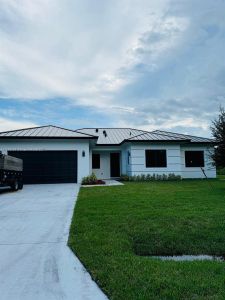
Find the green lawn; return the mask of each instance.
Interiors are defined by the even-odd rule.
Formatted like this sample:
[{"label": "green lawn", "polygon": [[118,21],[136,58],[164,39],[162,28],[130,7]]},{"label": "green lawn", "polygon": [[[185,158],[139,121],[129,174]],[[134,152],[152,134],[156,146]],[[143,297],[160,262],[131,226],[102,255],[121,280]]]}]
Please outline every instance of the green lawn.
[{"label": "green lawn", "polygon": [[202,261],[182,262],[162,261],[150,258],[151,255],[171,254],[200,254],[225,255],[225,181],[215,180],[210,181],[213,188],[206,181],[200,180],[191,180],[193,181],[169,182],[127,183],[123,186],[81,188],[70,231],[69,245],[86,267],[94,279],[111,299],[127,300],[138,299],[142,300],[157,299],[225,299],[225,262]]}]

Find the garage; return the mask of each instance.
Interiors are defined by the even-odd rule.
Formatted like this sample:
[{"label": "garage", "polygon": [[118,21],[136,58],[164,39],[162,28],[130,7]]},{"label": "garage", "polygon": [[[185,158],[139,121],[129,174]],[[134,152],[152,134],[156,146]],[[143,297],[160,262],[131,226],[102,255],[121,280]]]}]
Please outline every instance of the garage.
[{"label": "garage", "polygon": [[24,167],[24,183],[27,184],[58,183],[77,183],[77,151],[8,151],[8,155],[23,159]]}]

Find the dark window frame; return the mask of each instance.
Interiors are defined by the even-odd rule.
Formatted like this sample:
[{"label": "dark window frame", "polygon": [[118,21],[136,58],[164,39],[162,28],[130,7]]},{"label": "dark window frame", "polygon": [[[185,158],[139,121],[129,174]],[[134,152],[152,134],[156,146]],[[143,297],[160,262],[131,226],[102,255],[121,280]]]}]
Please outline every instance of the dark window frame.
[{"label": "dark window frame", "polygon": [[[188,168],[198,168],[205,167],[205,163],[204,150],[189,150],[185,151],[185,167]],[[192,156],[191,158],[191,154],[195,154],[198,155],[194,157]]]},{"label": "dark window frame", "polygon": [[100,169],[100,164],[101,166],[100,159],[100,154],[98,153],[92,153],[92,169]]},{"label": "dark window frame", "polygon": [[167,168],[167,150],[165,149],[146,149],[145,152],[145,164],[146,168]]}]

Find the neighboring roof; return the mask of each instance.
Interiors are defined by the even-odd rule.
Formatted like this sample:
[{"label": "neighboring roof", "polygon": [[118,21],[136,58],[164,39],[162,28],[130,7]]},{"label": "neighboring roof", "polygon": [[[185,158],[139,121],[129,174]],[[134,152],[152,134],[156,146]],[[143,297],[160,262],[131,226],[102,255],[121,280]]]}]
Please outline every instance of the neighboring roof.
[{"label": "neighboring roof", "polygon": [[77,139],[77,138],[81,139],[85,139],[96,138],[96,137],[89,134],[81,133],[76,131],[63,128],[51,125],[46,126],[36,127],[30,128],[17,130],[2,132],[0,134],[0,139],[5,138],[5,139],[10,138],[40,138],[54,138],[61,139],[65,138],[70,139]]},{"label": "neighboring roof", "polygon": [[96,135],[98,136],[97,145],[119,145],[125,142],[133,141],[134,142],[154,141],[155,142],[168,142],[175,141],[173,142],[200,143],[215,143],[215,141],[211,139],[205,138],[196,137],[188,135],[174,133],[162,131],[154,131],[150,132],[142,130],[135,129],[129,128],[85,128],[81,129],[76,130],[86,134]]}]

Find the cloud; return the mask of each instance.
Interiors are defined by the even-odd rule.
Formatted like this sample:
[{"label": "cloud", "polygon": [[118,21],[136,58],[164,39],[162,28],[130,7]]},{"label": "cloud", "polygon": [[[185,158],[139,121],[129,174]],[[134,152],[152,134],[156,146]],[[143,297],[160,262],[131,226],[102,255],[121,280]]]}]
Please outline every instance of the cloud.
[{"label": "cloud", "polygon": [[147,13],[143,14],[142,6],[154,7],[157,0],[153,0],[148,4],[148,0],[133,1],[132,6],[126,1],[115,1],[113,6],[107,1],[99,1],[94,3],[86,0],[82,1],[47,1],[41,0],[33,2],[28,0],[10,1],[1,0],[1,29],[0,33],[1,47],[0,63],[2,70],[2,75],[0,79],[2,96],[26,99],[42,99],[62,96],[74,98],[77,103],[91,104],[95,101],[91,98],[102,97],[101,93],[114,91],[126,84],[127,80],[118,76],[117,71],[131,63],[132,58],[127,52],[137,43],[140,32],[144,31],[148,25],[149,18]]},{"label": "cloud", "polygon": [[16,121],[9,119],[0,117],[0,130],[1,132],[6,131],[19,129],[24,128],[28,128],[32,127],[37,126],[37,124],[30,122]]},{"label": "cloud", "polygon": [[[41,116],[35,101],[42,101],[40,105],[44,107],[44,102],[51,106],[47,111],[55,111],[52,121],[77,125],[74,119],[81,120],[80,109],[86,110],[87,120],[97,125],[104,120],[106,126],[117,124],[148,129],[168,129],[207,135],[210,122],[216,115],[219,105],[225,103],[224,87],[225,79],[225,62],[224,58],[225,36],[224,1],[166,0],[132,0],[116,0],[112,2],[107,0],[74,0],[39,0],[35,1],[23,0],[0,0],[0,99],[0,108],[3,100],[12,99],[29,103],[30,110],[25,109],[27,115],[24,115],[24,105],[20,104],[21,113],[23,108],[23,120],[36,123],[45,122],[45,118]],[[57,99],[61,99],[60,106],[72,106],[73,116],[63,109],[63,116],[56,108]]]}]

